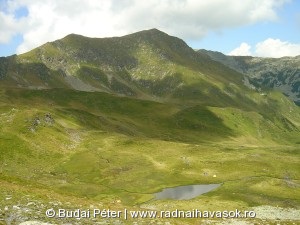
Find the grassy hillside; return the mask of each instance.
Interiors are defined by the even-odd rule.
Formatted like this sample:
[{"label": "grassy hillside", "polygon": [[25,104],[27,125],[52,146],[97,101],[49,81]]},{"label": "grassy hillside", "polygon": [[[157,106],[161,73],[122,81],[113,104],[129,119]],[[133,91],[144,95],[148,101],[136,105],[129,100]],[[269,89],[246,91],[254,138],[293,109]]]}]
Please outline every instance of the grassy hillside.
[{"label": "grassy hillside", "polygon": [[166,101],[178,99],[188,101],[202,101],[213,95],[217,95],[223,98],[215,98],[219,103],[224,101],[233,103],[230,94],[235,91],[248,91],[242,84],[242,75],[211,59],[207,55],[197,53],[181,40],[154,29],[152,29],[121,37],[107,38],[89,38],[73,34],[69,35],[64,38],[41,46],[25,54],[0,59],[0,86],[5,87],[33,89],[67,88],[84,91],[98,91],[144,99],[159,101]]},{"label": "grassy hillside", "polygon": [[[278,93],[272,93],[268,96],[254,95],[252,99],[256,105],[256,111],[241,107],[206,106],[198,104],[160,103],[115,96],[103,93],[92,93],[61,89],[49,90],[29,90],[12,89],[1,91],[0,124],[0,171],[1,207],[17,205],[26,208],[31,201],[35,203],[29,207],[34,213],[40,203],[45,208],[90,208],[90,205],[120,209],[142,209],[138,207],[160,210],[176,208],[184,209],[197,208],[204,210],[226,210],[238,208],[243,209],[260,205],[269,205],[285,207],[299,207],[300,197],[298,190],[299,182],[299,108]],[[152,201],[153,194],[163,188],[191,184],[206,184],[209,183],[222,183],[222,186],[215,191],[188,201],[162,200]],[[36,215],[39,220],[54,222],[42,212]],[[2,213],[3,219],[13,215],[14,211],[9,210]],[[182,225],[183,220],[168,220]],[[32,217],[26,212],[22,212],[23,217]]]}]

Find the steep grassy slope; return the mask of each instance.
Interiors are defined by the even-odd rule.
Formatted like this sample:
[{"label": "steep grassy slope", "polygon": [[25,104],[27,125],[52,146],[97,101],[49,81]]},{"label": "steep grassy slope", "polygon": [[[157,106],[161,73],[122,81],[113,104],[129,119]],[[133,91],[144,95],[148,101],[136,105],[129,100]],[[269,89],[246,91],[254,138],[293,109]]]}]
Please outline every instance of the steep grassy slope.
[{"label": "steep grassy slope", "polygon": [[236,100],[230,96],[232,92],[248,92],[242,84],[242,75],[211,59],[205,54],[197,54],[181,40],[154,29],[121,37],[107,38],[89,38],[73,34],[54,42],[48,43],[23,55],[0,59],[1,74],[0,87],[18,87],[36,89],[67,88],[86,91],[99,91],[151,100],[166,101],[178,99],[188,101],[204,101],[209,98],[211,102],[235,104]]}]

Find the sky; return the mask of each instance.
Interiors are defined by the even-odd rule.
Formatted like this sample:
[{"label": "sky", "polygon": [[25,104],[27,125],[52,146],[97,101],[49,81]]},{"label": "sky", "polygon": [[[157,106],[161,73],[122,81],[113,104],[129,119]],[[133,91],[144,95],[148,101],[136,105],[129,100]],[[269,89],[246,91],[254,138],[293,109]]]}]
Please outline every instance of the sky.
[{"label": "sky", "polygon": [[24,53],[45,43],[59,39],[71,33],[79,34],[90,37],[105,37],[120,36],[147,29],[156,28],[173,36],[181,38],[191,47],[195,49],[204,49],[217,51],[230,55],[247,55],[263,57],[279,57],[300,55],[300,0],[149,0],[145,1],[139,0],[47,0],[40,1],[34,0],[0,0],[0,56],[6,56]]}]

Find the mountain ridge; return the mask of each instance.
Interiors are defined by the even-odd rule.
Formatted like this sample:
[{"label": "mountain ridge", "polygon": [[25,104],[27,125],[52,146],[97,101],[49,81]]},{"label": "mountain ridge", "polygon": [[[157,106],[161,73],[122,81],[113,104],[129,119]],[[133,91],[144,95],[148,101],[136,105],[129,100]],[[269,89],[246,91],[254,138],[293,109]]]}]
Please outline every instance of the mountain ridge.
[{"label": "mountain ridge", "polygon": [[[258,121],[263,117],[268,119],[274,125],[273,129],[277,130],[276,125],[286,130],[289,126],[293,132],[298,129],[298,115],[291,116],[297,111],[284,96],[270,90],[265,93],[250,88],[245,85],[245,75],[211,58],[204,52],[196,52],[182,40],[155,29],[151,29],[120,37],[106,38],[90,38],[75,34],[71,34],[61,39],[47,43],[25,54],[4,58],[0,62],[1,75],[0,86],[6,89],[20,88],[33,90],[54,89],[71,90],[87,92],[104,92],[115,96],[160,102],[166,104],[175,104],[190,110],[183,114],[193,117],[199,112],[215,110],[216,114],[222,118],[222,109],[226,110],[226,114],[233,109],[241,110],[241,115],[249,118],[248,112],[254,112]],[[223,120],[232,120],[231,116]],[[185,122],[193,126],[191,121]],[[289,111],[284,111],[288,105]],[[280,113],[274,113],[275,108]]]},{"label": "mountain ridge", "polygon": [[[79,35],[72,34],[56,41],[47,43],[25,54],[4,59],[0,63],[4,68],[2,73],[2,84],[13,87],[50,88],[70,88],[85,91],[101,91],[130,96],[142,96],[150,99],[171,96],[176,98],[188,91],[187,95],[193,96],[193,92],[201,93],[200,89],[189,91],[188,86],[194,86],[198,83],[206,83],[206,87],[217,89],[216,84],[220,85],[232,83],[239,87],[243,76],[212,60],[204,54],[198,54],[183,41],[178,38],[170,36],[156,29],[152,29],[120,37],[106,38],[89,38]],[[24,76],[18,76],[21,72]]]},{"label": "mountain ridge", "polygon": [[[300,98],[300,62],[295,72],[291,70],[292,64],[286,70],[287,64],[278,71],[277,61],[287,61],[300,60],[300,56],[293,58],[286,57],[279,59],[268,59],[260,58],[227,56],[221,53],[202,49],[196,52],[182,40],[155,29],[150,29],[119,37],[97,38],[91,38],[76,34],[70,34],[61,39],[47,43],[27,53],[0,58],[0,86],[33,89],[68,88],[84,91],[97,91],[152,100],[175,99],[186,98],[190,100],[210,98],[207,92],[225,94],[227,101],[232,101],[230,92],[234,92],[229,84],[234,84],[236,89],[240,89],[247,93],[247,88],[259,90],[275,89],[289,96],[295,103],[299,104]],[[270,68],[265,69],[268,63]]]},{"label": "mountain ridge", "polygon": [[228,56],[223,54],[219,52],[206,50],[202,49],[197,51],[203,54],[207,54],[212,59],[221,63],[245,75],[245,84],[252,88],[260,90],[273,89],[278,90],[286,95],[293,101],[300,106],[300,56],[290,57],[273,58],[269,58],[246,56]]}]

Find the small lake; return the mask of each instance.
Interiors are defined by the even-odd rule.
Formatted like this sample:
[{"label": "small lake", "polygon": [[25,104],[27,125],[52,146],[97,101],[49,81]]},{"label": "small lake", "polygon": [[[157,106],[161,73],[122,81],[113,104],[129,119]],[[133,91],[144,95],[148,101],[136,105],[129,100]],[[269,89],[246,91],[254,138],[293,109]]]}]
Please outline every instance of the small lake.
[{"label": "small lake", "polygon": [[162,191],[154,194],[156,200],[163,199],[169,199],[182,200],[186,200],[191,199],[203,194],[211,191],[219,187],[222,184],[208,184],[206,185],[193,185],[181,186],[170,188],[166,188]]}]

